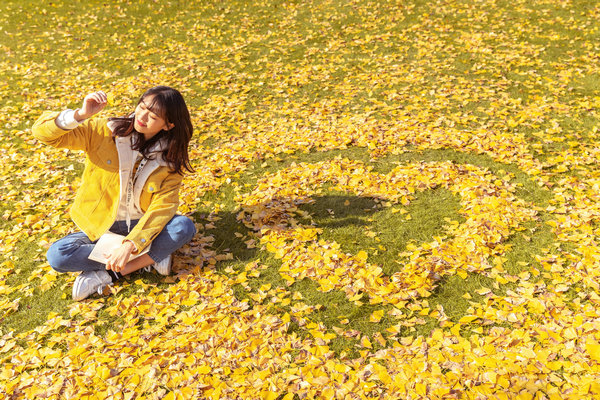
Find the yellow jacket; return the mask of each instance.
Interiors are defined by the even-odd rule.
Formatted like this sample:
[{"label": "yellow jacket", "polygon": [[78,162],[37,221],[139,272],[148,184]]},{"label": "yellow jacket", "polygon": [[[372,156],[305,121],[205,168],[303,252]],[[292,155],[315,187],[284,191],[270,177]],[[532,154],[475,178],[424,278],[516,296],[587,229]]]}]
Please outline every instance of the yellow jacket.
[{"label": "yellow jacket", "polygon": [[[133,158],[130,137],[116,137],[114,141],[111,134],[110,123],[106,118],[101,118],[86,120],[76,128],[71,130],[64,130],[58,127],[55,122],[58,112],[45,112],[34,124],[32,130],[34,136],[41,141],[54,147],[86,151],[85,166],[80,187],[77,192],[70,214],[73,221],[93,242],[107,231],[115,221],[121,192],[125,190]],[[134,201],[144,214],[136,225],[127,236],[135,245],[138,252],[148,246],[175,214],[179,203],[179,190],[182,180],[182,175],[172,172],[159,155],[154,159],[149,160],[138,178],[134,187]]]}]

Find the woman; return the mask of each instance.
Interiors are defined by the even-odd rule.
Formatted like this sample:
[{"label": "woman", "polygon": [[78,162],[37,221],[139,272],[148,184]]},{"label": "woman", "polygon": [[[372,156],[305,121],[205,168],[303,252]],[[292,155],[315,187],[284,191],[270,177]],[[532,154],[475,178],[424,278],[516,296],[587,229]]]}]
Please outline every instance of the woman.
[{"label": "woman", "polygon": [[[107,105],[107,96],[102,90],[85,96],[81,109],[44,113],[32,127],[34,136],[45,143],[55,147],[86,151],[86,158],[82,182],[70,211],[71,217],[81,232],[71,234],[52,244],[47,254],[50,265],[59,272],[81,272],[73,285],[73,299],[78,301],[84,299],[127,274],[151,265],[162,275],[170,274],[171,254],[190,240],[196,232],[193,222],[185,216],[175,215],[179,201],[178,195],[184,170],[192,172],[188,154],[188,146],[193,130],[188,109],[182,96],[177,90],[164,86],[158,86],[147,91],[140,99],[133,114],[122,118],[91,118]],[[126,236],[118,248],[108,253],[104,264],[88,258],[98,239],[108,231]],[[132,258],[148,249],[150,250],[136,258]]]}]

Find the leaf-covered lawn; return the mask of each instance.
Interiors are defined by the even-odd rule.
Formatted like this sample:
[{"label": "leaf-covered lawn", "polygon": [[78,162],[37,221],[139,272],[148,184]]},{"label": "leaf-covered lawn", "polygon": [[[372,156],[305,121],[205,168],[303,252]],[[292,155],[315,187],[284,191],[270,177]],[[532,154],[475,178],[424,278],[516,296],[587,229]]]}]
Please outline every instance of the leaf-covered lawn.
[{"label": "leaf-covered lawn", "polygon": [[[0,396],[10,398],[215,399],[374,398],[573,399],[600,397],[600,180],[598,130],[600,126],[600,5],[594,0],[272,1],[265,4],[246,1],[58,1],[9,0],[0,4],[0,142],[2,189],[0,208]],[[163,83],[181,90],[192,112],[195,131],[191,153],[196,173],[186,176],[179,212],[194,216],[199,234],[176,254],[172,277],[140,272],[114,286],[112,295],[72,303],[70,292],[75,275],[54,273],[44,258],[48,244],[75,229],[68,216],[82,169],[83,154],[49,148],[33,140],[29,128],[42,111],[77,107],[87,92],[103,89],[112,100],[104,115],[125,115],[145,89]]]}]

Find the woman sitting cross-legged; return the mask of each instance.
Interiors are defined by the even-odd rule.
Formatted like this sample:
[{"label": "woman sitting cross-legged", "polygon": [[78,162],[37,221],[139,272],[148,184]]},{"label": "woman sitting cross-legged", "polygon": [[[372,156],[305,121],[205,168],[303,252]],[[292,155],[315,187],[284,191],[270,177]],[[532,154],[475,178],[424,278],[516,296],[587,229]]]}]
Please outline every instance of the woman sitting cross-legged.
[{"label": "woman sitting cross-legged", "polygon": [[[91,118],[107,105],[107,95],[100,90],[86,96],[80,109],[45,113],[37,120],[32,129],[34,137],[54,147],[86,151],[86,159],[82,180],[70,213],[75,224],[81,231],[69,235],[52,244],[47,253],[49,264],[59,272],[81,272],[73,285],[73,299],[78,301],[84,299],[125,275],[145,267],[153,266],[161,275],[169,275],[171,267],[171,254],[192,239],[196,232],[194,224],[189,218],[176,214],[179,202],[179,191],[185,170],[192,172],[188,154],[188,147],[193,130],[188,109],[182,96],[177,90],[164,86],[158,86],[144,92],[131,116],[117,118]],[[108,231],[125,236],[118,248],[106,255],[106,264],[88,258],[99,238]],[[149,247],[149,251],[135,258],[131,257],[144,251]]]}]

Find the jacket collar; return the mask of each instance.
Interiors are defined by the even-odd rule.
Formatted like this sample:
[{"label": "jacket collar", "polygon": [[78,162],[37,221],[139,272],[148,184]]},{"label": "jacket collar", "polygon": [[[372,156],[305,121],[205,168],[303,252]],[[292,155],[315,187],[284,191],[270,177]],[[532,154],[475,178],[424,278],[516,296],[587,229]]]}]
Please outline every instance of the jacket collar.
[{"label": "jacket collar", "polygon": [[[169,166],[169,164],[163,160],[163,158],[158,154],[154,154],[161,152],[166,149],[168,145],[167,140],[163,139],[153,145],[150,150],[150,159],[154,160],[161,166]],[[127,137],[115,137],[115,141],[117,144],[119,154],[127,152],[126,144],[131,148],[131,135]],[[116,128],[116,121],[108,121],[107,126],[112,133]]]},{"label": "jacket collar", "polygon": [[[131,149],[131,145],[132,135],[124,137],[115,136],[115,141],[121,165],[125,166],[130,164],[135,163],[135,159],[140,152]],[[166,162],[161,155],[161,153],[167,146],[167,142],[163,139],[152,146],[149,153],[149,159],[158,166],[165,166],[169,167],[169,163]]]}]

